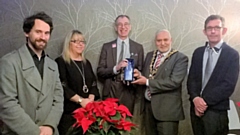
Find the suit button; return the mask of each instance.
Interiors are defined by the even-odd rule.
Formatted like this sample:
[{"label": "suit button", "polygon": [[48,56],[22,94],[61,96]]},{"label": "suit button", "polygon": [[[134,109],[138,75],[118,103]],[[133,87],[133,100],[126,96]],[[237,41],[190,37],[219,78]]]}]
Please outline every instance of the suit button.
[{"label": "suit button", "polygon": [[38,120],[36,120],[35,123],[37,124],[41,121]]},{"label": "suit button", "polygon": [[42,107],[39,106],[37,106],[36,110],[38,110]]}]

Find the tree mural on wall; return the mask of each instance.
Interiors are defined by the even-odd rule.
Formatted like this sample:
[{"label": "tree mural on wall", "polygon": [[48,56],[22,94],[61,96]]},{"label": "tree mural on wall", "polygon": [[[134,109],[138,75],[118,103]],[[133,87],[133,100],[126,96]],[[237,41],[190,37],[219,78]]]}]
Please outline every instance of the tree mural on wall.
[{"label": "tree mural on wall", "polygon": [[[9,52],[15,49],[16,49],[25,43],[25,39],[23,35],[22,24],[23,20],[25,17],[30,15],[33,11],[33,7],[35,6],[36,0],[29,0],[25,1],[21,0],[13,0],[11,1],[0,1],[0,17],[1,15],[0,24],[0,32],[1,30],[0,37],[0,45],[1,49],[0,53],[0,57]],[[16,28],[17,25],[17,30]]]},{"label": "tree mural on wall", "polygon": [[[217,14],[221,15],[225,18],[226,26],[228,29],[228,30],[225,36],[224,40],[232,46],[234,47],[240,45],[240,43],[235,41],[236,37],[239,33],[240,29],[240,19],[236,16],[239,16],[239,11],[231,7],[233,6],[228,4],[234,1],[230,0],[195,0],[196,3],[200,8],[198,12],[195,10],[196,11],[192,13],[195,17],[198,22],[202,23],[202,27],[204,24],[204,20],[205,22],[206,17],[212,14]],[[230,14],[234,16],[233,18],[229,18]],[[239,2],[235,1],[236,5],[239,5]],[[229,12],[229,8],[232,9],[230,13]]]},{"label": "tree mural on wall", "polygon": [[[89,60],[93,59],[93,62],[95,59],[97,54],[98,55],[99,54],[99,50],[101,46],[98,44],[102,44],[104,41],[104,35],[99,34],[104,30],[104,29],[109,27],[109,25],[105,20],[100,17],[100,13],[96,12],[91,12],[95,10],[89,10],[85,8],[87,6],[85,0],[74,1],[72,0],[61,0],[61,6],[56,7],[56,9],[53,9],[53,12],[57,18],[61,21],[63,21],[58,25],[66,25],[67,23],[67,30],[65,34],[64,35],[69,32],[73,29],[77,29],[81,31],[84,35],[87,41],[85,49],[85,55],[87,55]],[[87,12],[91,14],[89,15],[84,14]]]},{"label": "tree mural on wall", "polygon": [[[113,22],[111,21],[115,20],[116,17],[121,14],[127,14],[127,12],[132,5],[132,0],[120,0],[122,1],[116,0],[105,0],[109,8],[104,8],[100,10],[99,10],[102,14],[103,16],[107,16],[107,18],[106,18],[109,22]],[[114,12],[109,12],[109,10],[111,10]]]},{"label": "tree mural on wall", "polygon": [[[174,48],[183,52],[187,52],[193,49],[192,46],[197,43],[200,42],[190,38],[188,37],[193,34],[195,31],[200,29],[198,25],[198,23],[195,23],[193,17],[190,17],[186,19],[182,19],[178,16],[180,11],[181,14],[184,11],[181,11],[180,6],[179,0],[175,0],[171,2],[163,0],[151,0],[151,4],[150,9],[146,10],[145,11],[145,15],[147,20],[154,23],[156,25],[154,25],[157,30],[163,29],[167,29],[171,32],[173,40],[173,46]],[[179,19],[176,24],[176,18]]]},{"label": "tree mural on wall", "polygon": [[178,0],[174,0],[171,4],[167,5],[168,2],[164,0],[151,0],[151,2],[153,5],[149,11],[146,11],[146,19],[150,20],[150,21],[154,22],[159,25],[163,26],[163,28],[170,30],[171,30],[171,26],[173,15],[176,10],[178,6]]},{"label": "tree mural on wall", "polygon": [[[97,9],[97,12],[100,14],[101,18],[105,20],[111,24],[110,26],[113,30],[113,23],[117,16],[123,14],[123,15],[127,15],[130,17],[131,21],[132,29],[130,33],[130,37],[131,39],[140,43],[143,44],[144,50],[146,51],[150,50],[152,40],[153,39],[149,38],[149,33],[146,31],[148,31],[153,28],[154,28],[149,21],[146,20],[144,14],[143,16],[140,10],[140,13],[140,14],[135,14],[133,13],[137,12],[139,13],[137,10],[132,11],[132,8],[139,3],[139,2],[131,0],[120,0],[122,1],[116,0],[105,0],[107,4],[104,3],[104,7]],[[112,38],[115,38],[114,33]],[[104,8],[107,7],[109,8]]]},{"label": "tree mural on wall", "polygon": [[[142,44],[144,48],[145,54],[155,48],[153,40],[157,30],[165,28],[170,30],[174,41],[173,47],[186,54],[190,60],[194,49],[204,44],[206,39],[202,32],[204,21],[209,14],[222,14],[226,19],[228,31],[224,40],[236,49],[240,51],[240,42],[239,38],[240,32],[240,23],[239,14],[240,0],[194,0],[190,1],[170,0],[150,0],[146,1],[142,0],[63,0],[43,0],[39,1],[35,0],[0,0],[0,57],[25,43],[25,38],[22,29],[22,23],[24,18],[38,11],[42,11],[43,10],[53,18],[54,24],[54,29],[47,49],[50,53],[49,55],[53,58],[59,56],[62,50],[62,43],[65,36],[71,29],[79,29],[85,35],[87,43],[86,48],[86,57],[91,61],[94,70],[96,69],[100,51],[103,43],[110,41],[116,38],[113,24],[116,17],[120,14],[127,14],[131,17],[132,30],[130,34],[130,38]],[[188,118],[189,114],[188,113],[188,98],[186,92],[186,88],[184,88],[183,93],[184,108],[187,109],[185,116],[187,120],[180,123],[180,135],[191,135]],[[236,95],[236,99],[239,98],[239,91]]]},{"label": "tree mural on wall", "polygon": [[11,16],[12,17],[18,21],[22,22],[26,16],[28,16],[32,14],[34,10],[35,9],[33,9],[36,3],[36,0],[12,0],[10,1],[4,1],[4,3],[2,3],[2,8],[3,8],[8,11]]}]

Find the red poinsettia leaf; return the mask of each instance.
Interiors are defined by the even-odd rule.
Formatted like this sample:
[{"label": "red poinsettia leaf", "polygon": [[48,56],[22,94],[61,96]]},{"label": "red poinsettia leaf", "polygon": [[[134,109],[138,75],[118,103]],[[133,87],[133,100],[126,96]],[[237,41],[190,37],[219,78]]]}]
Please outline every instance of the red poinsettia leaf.
[{"label": "red poinsettia leaf", "polygon": [[91,102],[87,104],[85,108],[87,111],[90,111],[94,109],[94,102]]},{"label": "red poinsettia leaf", "polygon": [[91,133],[91,134],[96,132],[96,130],[104,134],[109,133],[115,133],[115,131],[110,130],[113,129],[119,129],[118,132],[123,131],[127,132],[134,128],[135,124],[131,123],[131,121],[130,117],[132,117],[132,115],[129,111],[126,106],[122,105],[118,105],[118,99],[113,98],[109,98],[104,101],[97,101],[89,103],[85,108],[80,108],[74,111],[74,117],[77,121],[73,126],[77,127],[82,126],[83,132],[88,134]]},{"label": "red poinsettia leaf", "polygon": [[81,122],[82,124],[83,133],[84,133],[88,130],[89,126],[95,121],[92,121],[86,118],[83,118]]},{"label": "red poinsettia leaf", "polygon": [[120,101],[116,98],[108,98],[104,101],[116,102]]},{"label": "red poinsettia leaf", "polygon": [[110,116],[114,116],[116,113],[116,109],[115,111],[114,106],[105,106],[104,109],[106,114]]},{"label": "red poinsettia leaf", "polygon": [[77,126],[81,126],[82,125],[81,122],[84,117],[85,117],[85,113],[86,111],[84,109],[80,108],[76,110],[72,113],[74,113],[73,116],[76,120],[77,121],[76,124]]},{"label": "red poinsettia leaf", "polygon": [[237,106],[239,106],[240,108],[240,102],[237,102]]},{"label": "red poinsettia leaf", "polygon": [[104,112],[105,114],[104,109],[104,104],[102,102],[98,102],[98,104],[95,104],[95,106],[93,110],[93,114],[94,112],[97,117],[104,116],[105,115]]},{"label": "red poinsettia leaf", "polygon": [[126,106],[122,105],[119,105],[117,109],[121,114],[125,116],[124,114],[126,114],[128,116],[132,117],[132,115]]},{"label": "red poinsettia leaf", "polygon": [[131,122],[122,120],[123,121],[120,121],[121,126],[122,124],[123,129],[127,131],[131,131],[131,128],[137,126]]},{"label": "red poinsettia leaf", "polygon": [[76,109],[73,113],[75,114],[88,112],[84,109],[86,108],[80,108]]}]

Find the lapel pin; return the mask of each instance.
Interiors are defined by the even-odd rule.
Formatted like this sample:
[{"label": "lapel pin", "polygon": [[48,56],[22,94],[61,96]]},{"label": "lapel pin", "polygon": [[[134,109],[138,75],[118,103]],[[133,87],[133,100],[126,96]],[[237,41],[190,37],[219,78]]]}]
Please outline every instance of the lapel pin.
[{"label": "lapel pin", "polygon": [[116,43],[114,43],[113,45],[112,43],[112,48],[116,48]]}]

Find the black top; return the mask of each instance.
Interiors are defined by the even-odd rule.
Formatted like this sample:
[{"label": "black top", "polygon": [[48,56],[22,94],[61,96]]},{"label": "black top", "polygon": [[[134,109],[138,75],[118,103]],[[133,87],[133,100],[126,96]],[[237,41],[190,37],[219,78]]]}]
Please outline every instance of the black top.
[{"label": "black top", "polygon": [[71,60],[70,64],[66,63],[63,59],[61,55],[60,57],[57,58],[56,61],[58,65],[60,75],[60,79],[64,90],[64,114],[70,114],[76,109],[82,106],[74,102],[70,101],[70,98],[77,94],[84,98],[86,98],[91,94],[95,95],[95,100],[99,98],[99,91],[98,91],[96,78],[92,69],[91,63],[87,60],[85,61],[87,62],[79,61],[75,61],[75,62],[81,70],[82,72],[82,63],[84,68],[85,78],[86,84],[89,90],[89,92],[88,93],[84,93],[83,90],[83,78],[80,72],[74,63]]},{"label": "black top", "polygon": [[40,60],[39,59],[37,55],[35,53],[29,46],[27,43],[27,47],[32,57],[36,67],[37,67],[38,70],[41,76],[42,79],[43,77],[43,71],[44,63],[45,53],[43,50],[42,52]]}]

